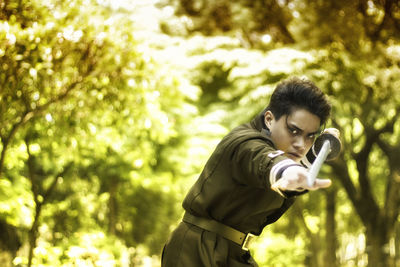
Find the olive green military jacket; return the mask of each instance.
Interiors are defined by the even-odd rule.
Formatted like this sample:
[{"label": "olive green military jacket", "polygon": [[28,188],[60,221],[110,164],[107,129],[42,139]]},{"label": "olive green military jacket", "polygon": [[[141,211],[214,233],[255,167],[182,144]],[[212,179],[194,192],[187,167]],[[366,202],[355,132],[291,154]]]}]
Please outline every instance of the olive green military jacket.
[{"label": "olive green military jacket", "polygon": [[184,199],[183,206],[186,211],[197,216],[213,219],[245,233],[260,234],[265,226],[274,222],[294,203],[294,197],[289,197],[297,193],[287,194],[286,198],[271,189],[271,183],[280,178],[278,177],[287,166],[293,165],[293,161],[284,156],[282,151],[276,150],[264,127],[263,118],[264,113],[260,113],[255,119],[234,129],[226,136],[221,141],[206,164],[199,178]]},{"label": "olive green military jacket", "polygon": [[[271,184],[279,178],[284,169],[291,165],[298,164],[284,156],[282,151],[276,150],[264,126],[263,118],[264,111],[251,122],[237,127],[221,140],[205,166],[200,176],[188,193],[183,202],[183,206],[186,212],[196,216],[212,219],[246,233],[260,234],[265,226],[278,220],[282,215],[294,202],[294,196],[300,192],[285,192],[281,195],[271,189]],[[235,243],[213,232],[208,231],[188,223],[181,222],[171,235],[164,248],[162,255],[162,267],[227,267],[258,266],[250,254]]]}]

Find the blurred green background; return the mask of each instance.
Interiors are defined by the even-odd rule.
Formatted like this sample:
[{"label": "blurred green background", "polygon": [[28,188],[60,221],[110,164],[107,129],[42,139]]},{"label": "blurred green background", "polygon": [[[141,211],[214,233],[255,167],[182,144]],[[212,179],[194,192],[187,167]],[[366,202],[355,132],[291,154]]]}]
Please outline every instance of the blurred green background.
[{"label": "blurred green background", "polygon": [[235,1],[223,0],[0,0],[0,266],[160,266],[161,250],[170,232],[180,221],[182,214],[181,201],[215,146],[225,133],[240,123],[248,121],[268,103],[271,92],[280,80],[294,75],[311,79],[328,95],[333,104],[333,115],[326,127],[338,127],[342,132],[343,151],[338,160],[325,165],[319,176],[333,178],[333,187],[304,195],[275,225],[268,226],[251,250],[260,266],[284,267],[289,266],[369,266],[400,266],[400,122],[400,4],[398,0],[239,0]]}]

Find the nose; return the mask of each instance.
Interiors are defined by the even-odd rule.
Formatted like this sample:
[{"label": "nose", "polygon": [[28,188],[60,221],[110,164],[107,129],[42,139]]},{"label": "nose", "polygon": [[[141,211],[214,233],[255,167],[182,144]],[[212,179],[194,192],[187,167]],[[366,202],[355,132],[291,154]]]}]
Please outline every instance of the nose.
[{"label": "nose", "polygon": [[299,136],[294,139],[293,146],[298,152],[303,153],[305,151],[306,141],[304,137],[303,136]]}]

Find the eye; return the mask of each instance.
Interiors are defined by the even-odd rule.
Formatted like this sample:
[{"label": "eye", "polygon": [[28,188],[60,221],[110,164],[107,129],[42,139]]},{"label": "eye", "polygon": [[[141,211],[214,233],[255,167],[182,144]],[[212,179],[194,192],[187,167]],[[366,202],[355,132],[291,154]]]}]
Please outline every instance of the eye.
[{"label": "eye", "polygon": [[307,136],[309,137],[308,138],[312,140],[315,139],[316,135],[317,134],[311,134]]},{"label": "eye", "polygon": [[292,135],[298,135],[299,133],[300,132],[296,129],[291,127],[288,127],[288,129]]}]

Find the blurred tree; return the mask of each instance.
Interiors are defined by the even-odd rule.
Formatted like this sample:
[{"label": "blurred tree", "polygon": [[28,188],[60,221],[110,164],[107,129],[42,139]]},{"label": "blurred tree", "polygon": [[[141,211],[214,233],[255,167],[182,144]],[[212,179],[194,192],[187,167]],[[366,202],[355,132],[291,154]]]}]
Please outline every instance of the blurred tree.
[{"label": "blurred tree", "polygon": [[[264,35],[272,36],[273,45],[267,48],[277,47],[280,41],[287,44],[294,41],[296,46],[306,51],[317,50],[313,55],[318,59],[310,64],[311,72],[301,68],[290,74],[307,75],[317,81],[322,88],[329,88],[328,93],[336,98],[333,124],[344,132],[345,150],[342,161],[333,164],[333,171],[341,181],[366,231],[366,250],[369,266],[380,266],[380,264],[393,264],[396,253],[389,255],[389,243],[395,236],[395,228],[398,223],[398,197],[397,169],[394,165],[398,143],[397,138],[397,121],[399,113],[396,87],[398,78],[399,66],[398,48],[400,17],[400,1],[318,1],[298,0],[296,1],[252,1],[251,5],[244,1],[234,2],[196,1],[169,1],[176,9],[177,15],[182,15],[190,32],[195,31],[211,35],[223,32],[232,36],[243,31],[260,36],[259,43]],[[248,84],[254,82],[254,77],[245,76],[241,79],[233,79],[241,67],[233,67],[225,77],[218,75],[214,77],[226,81],[212,82],[212,78],[205,79],[206,83],[201,84],[208,86],[207,95],[223,100],[222,96],[237,94],[233,102],[237,104],[257,90],[257,86],[245,88],[247,84],[242,79],[249,79]],[[332,199],[326,216],[330,216],[329,230],[336,229],[336,224],[332,219],[332,210],[336,209]],[[292,36],[286,39],[274,34],[273,19],[279,20],[282,26],[279,31],[284,36]],[[219,73],[227,69],[225,60],[219,62]],[[267,26],[263,28],[254,27],[259,22],[264,22]],[[237,18],[244,18],[245,23],[237,23]],[[386,177],[386,186],[378,177]],[[230,85],[225,94],[223,84]],[[256,49],[262,47],[250,41]],[[334,246],[328,254],[334,256]],[[379,159],[379,166],[371,159]],[[241,110],[243,119],[243,108],[239,106],[236,110]],[[330,240],[334,240],[334,236],[326,236]],[[224,12],[215,12],[223,7]],[[269,73],[264,73],[265,77],[269,77]],[[356,134],[357,138],[348,138]],[[332,257],[333,265],[337,261]],[[285,28],[290,34],[285,35]],[[266,14],[272,10],[271,16]],[[284,17],[279,14],[289,14]],[[264,82],[265,87],[270,83]],[[221,24],[221,17],[225,18]],[[358,183],[353,182],[358,179]]]},{"label": "blurred tree", "polygon": [[[163,5],[169,4],[175,7],[176,15],[187,19],[185,25],[188,33],[200,32],[206,35],[225,34],[237,33],[245,46],[253,47],[262,41],[262,37],[266,34],[273,40],[277,42],[288,43],[294,43],[294,39],[288,27],[293,18],[289,7],[292,1],[265,0],[256,0],[225,1],[203,0],[190,1],[184,0],[168,0]],[[167,21],[164,29],[170,33],[174,33],[173,27],[168,27]]]},{"label": "blurred tree", "polygon": [[326,223],[325,229],[326,233],[325,234],[325,240],[326,248],[324,252],[323,259],[325,259],[324,263],[326,267],[334,267],[338,266],[338,261],[336,256],[336,252],[339,246],[338,241],[338,235],[337,226],[335,222],[335,216],[337,212],[337,198],[336,196],[338,191],[337,186],[333,186],[331,190],[326,190],[326,216],[325,225]]},{"label": "blurred tree", "polygon": [[21,240],[19,239],[18,230],[15,226],[8,224],[4,219],[0,219],[0,231],[1,235],[0,242],[0,251],[4,252],[8,252],[10,253],[10,257],[5,253],[2,256],[6,258],[5,262],[11,262],[16,256],[17,252],[20,248],[22,244]]},{"label": "blurred tree", "polygon": [[[33,252],[36,247],[36,244],[38,236],[38,231],[40,224],[40,219],[43,207],[48,203],[51,198],[51,195],[56,192],[56,187],[59,182],[70,170],[72,166],[72,162],[67,162],[64,164],[53,165],[55,155],[49,149],[50,154],[48,159],[40,161],[36,158],[39,156],[44,158],[45,151],[36,156],[31,151],[32,132],[26,136],[25,141],[26,150],[28,156],[27,161],[27,172],[26,177],[30,180],[35,208],[33,215],[33,221],[28,233],[29,244],[28,261],[27,266],[32,266]],[[48,166],[43,166],[41,162],[46,162]],[[43,186],[48,183],[47,187]],[[56,169],[60,167],[60,171]]]},{"label": "blurred tree", "polygon": [[[190,1],[182,0],[160,1],[175,7],[180,24],[164,21],[161,28],[169,34],[202,33],[210,36],[223,34],[232,38],[189,38],[188,42],[200,43],[187,55],[202,62],[192,69],[189,61],[183,62],[187,71],[176,79],[170,64],[161,68],[151,58],[162,43],[150,48],[137,43],[135,31],[127,11],[114,9],[104,1],[21,1],[8,0],[0,2],[0,184],[0,216],[8,235],[0,235],[3,244],[10,237],[15,245],[2,247],[13,252],[30,237],[32,249],[37,242],[48,254],[37,253],[31,261],[45,264],[66,261],[72,262],[99,257],[88,246],[110,250],[114,258],[121,257],[122,246],[116,240],[136,248],[135,254],[143,244],[149,255],[160,251],[163,242],[168,234],[164,225],[173,225],[180,216],[177,207],[188,178],[192,178],[221,136],[236,125],[250,119],[263,108],[270,93],[278,81],[293,74],[309,76],[332,95],[335,109],[332,123],[343,132],[344,152],[329,170],[344,186],[327,192],[325,201],[315,194],[301,203],[308,213],[288,216],[279,227],[292,238],[302,236],[300,253],[296,243],[279,247],[269,255],[263,255],[266,263],[305,264],[321,264],[322,248],[329,256],[330,265],[346,264],[336,259],[335,230],[338,234],[337,247],[343,242],[343,233],[358,234],[364,225],[369,266],[395,266],[400,254],[398,243],[399,170],[396,166],[399,153],[398,95],[399,65],[399,1],[326,1],[291,0],[283,1]],[[347,194],[360,219],[353,217],[342,192]],[[294,49],[272,49],[284,44],[303,49],[307,54]],[[240,46],[271,50],[268,54],[261,51],[236,49]],[[297,251],[290,257],[279,257],[282,251]],[[318,246],[318,238],[325,234],[327,244]],[[106,240],[91,231],[108,232]],[[89,235],[102,242],[88,243]],[[72,161],[72,171],[62,173]],[[78,247],[84,252],[78,256],[73,251]],[[189,76],[192,82],[181,82]],[[202,118],[195,118],[199,109]]]},{"label": "blurred tree", "polygon": [[375,0],[347,1],[342,0],[338,1],[316,1],[294,1],[299,17],[300,24],[293,25],[293,31],[297,32],[296,36],[299,41],[304,40],[304,45],[310,47],[330,45],[332,43],[338,43],[342,45],[349,51],[353,53],[361,53],[379,44],[390,44],[399,39],[400,20],[399,16],[400,12],[400,3],[396,0],[387,0],[383,1]]},{"label": "blurred tree", "polygon": [[[388,0],[384,1],[376,0],[347,1],[343,0],[337,1],[289,0],[260,0],[252,1],[244,0],[232,2],[226,1],[202,0],[189,1],[185,0],[165,0],[163,5],[173,5],[177,15],[182,17],[188,33],[200,32],[206,35],[227,34],[234,36],[239,36],[245,41],[243,45],[252,47],[263,48],[262,42],[280,44],[302,43],[305,48],[328,45],[333,42],[337,42],[343,45],[352,52],[359,52],[360,47],[374,46],[377,42],[388,44],[399,38],[400,22],[400,5],[398,0]],[[173,33],[173,28],[165,27],[167,32]]]},{"label": "blurred tree", "polygon": [[[171,141],[178,150],[185,137],[174,129],[187,122],[188,114],[181,111],[185,98],[180,87],[180,81],[168,72],[163,71],[149,56],[139,52],[137,41],[133,38],[134,26],[124,10],[115,11],[111,7],[98,5],[97,1],[10,1],[0,2],[0,124],[1,155],[0,160],[0,182],[7,186],[1,188],[1,205],[0,213],[10,227],[15,227],[23,234],[22,243],[26,232],[29,246],[29,255],[23,255],[18,261],[29,265],[49,262],[49,258],[56,257],[56,251],[48,250],[48,254],[34,254],[39,239],[41,247],[49,243],[66,251],[73,242],[81,242],[75,238],[77,233],[86,230],[107,232],[125,242],[125,246],[149,246],[152,253],[159,253],[167,233],[163,227],[163,222],[171,223],[177,216],[175,206],[171,204],[180,189],[179,184],[172,184],[178,178],[165,174],[170,171],[181,176],[180,155],[166,146]],[[143,191],[141,185],[149,176],[157,181]],[[65,255],[59,255],[58,262],[69,258]],[[20,240],[17,232],[9,232],[15,234],[12,239]],[[115,257],[122,257],[119,251],[113,251]],[[142,200],[152,205],[141,207]],[[143,231],[139,226],[147,226],[148,231]]]},{"label": "blurred tree", "polygon": [[[399,214],[400,191],[399,172],[397,164],[398,160],[399,137],[400,96],[397,89],[400,75],[397,52],[393,54],[387,53],[382,57],[382,51],[378,50],[373,53],[365,54],[363,59],[354,58],[345,52],[331,51],[320,57],[316,65],[319,70],[314,73],[314,79],[319,79],[324,88],[327,88],[330,94],[335,96],[335,116],[333,122],[343,132],[344,149],[339,160],[331,162],[332,171],[336,178],[340,180],[361,221],[365,227],[366,241],[366,252],[368,256],[368,266],[393,266],[394,253],[390,253],[390,240],[394,237]],[[322,73],[333,73],[321,76]]]}]

